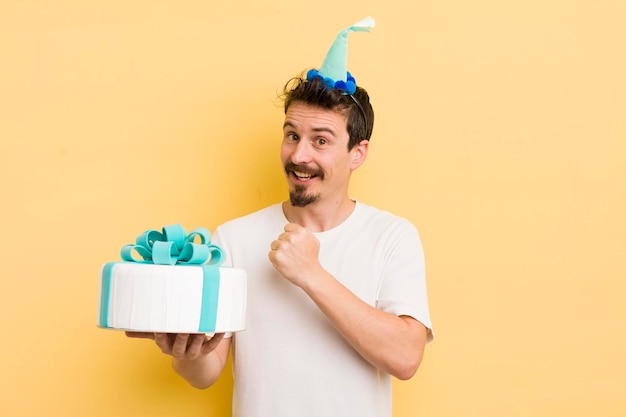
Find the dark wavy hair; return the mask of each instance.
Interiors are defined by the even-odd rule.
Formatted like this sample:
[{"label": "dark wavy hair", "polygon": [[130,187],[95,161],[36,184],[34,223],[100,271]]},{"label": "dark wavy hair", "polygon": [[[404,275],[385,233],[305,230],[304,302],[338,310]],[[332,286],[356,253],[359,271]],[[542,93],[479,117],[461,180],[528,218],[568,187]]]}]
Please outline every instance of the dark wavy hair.
[{"label": "dark wavy hair", "polygon": [[370,140],[373,131],[374,113],[367,91],[359,86],[351,96],[342,90],[326,88],[321,80],[316,78],[310,81],[303,77],[295,77],[287,82],[284,88],[282,98],[284,102],[284,108],[285,114],[292,103],[299,102],[325,109],[336,111],[346,116],[347,122],[347,131],[349,136],[348,151],[363,140]]}]

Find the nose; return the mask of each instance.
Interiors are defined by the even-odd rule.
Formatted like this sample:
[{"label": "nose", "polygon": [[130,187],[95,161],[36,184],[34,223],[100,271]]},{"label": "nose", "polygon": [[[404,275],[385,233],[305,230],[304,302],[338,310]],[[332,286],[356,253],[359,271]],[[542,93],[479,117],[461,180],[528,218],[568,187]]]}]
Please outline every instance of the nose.
[{"label": "nose", "polygon": [[302,165],[311,162],[311,153],[310,146],[307,141],[303,140],[299,140],[296,144],[291,155],[291,159],[294,164],[298,165]]}]

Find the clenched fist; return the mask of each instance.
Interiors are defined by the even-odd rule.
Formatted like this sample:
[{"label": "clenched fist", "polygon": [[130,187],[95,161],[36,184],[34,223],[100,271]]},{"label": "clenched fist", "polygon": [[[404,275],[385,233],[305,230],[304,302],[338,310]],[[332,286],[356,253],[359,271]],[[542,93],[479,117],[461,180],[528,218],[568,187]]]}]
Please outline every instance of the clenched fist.
[{"label": "clenched fist", "polygon": [[316,274],[320,273],[322,269],[318,258],[320,246],[319,240],[316,237],[310,230],[297,224],[291,223],[284,226],[284,231],[276,240],[272,242],[270,247],[269,258],[274,268],[295,285],[303,287],[307,281],[314,278]]}]

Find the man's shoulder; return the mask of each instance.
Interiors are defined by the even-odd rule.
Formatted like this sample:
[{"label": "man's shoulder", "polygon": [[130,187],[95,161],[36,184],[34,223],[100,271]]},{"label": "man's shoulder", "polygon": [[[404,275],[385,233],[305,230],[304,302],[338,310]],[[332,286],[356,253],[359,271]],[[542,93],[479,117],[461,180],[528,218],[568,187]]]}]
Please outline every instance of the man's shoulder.
[{"label": "man's shoulder", "polygon": [[408,219],[386,210],[371,206],[358,202],[357,219],[354,223],[355,230],[359,233],[367,235],[378,240],[388,239],[393,241],[406,239],[413,240],[419,240],[419,232],[417,227]]},{"label": "man's shoulder", "polygon": [[414,227],[412,223],[407,219],[397,215],[389,211],[365,204],[361,202],[357,202],[358,214],[361,220],[373,225],[372,222],[380,225],[384,227],[393,224],[397,224],[406,227]]}]

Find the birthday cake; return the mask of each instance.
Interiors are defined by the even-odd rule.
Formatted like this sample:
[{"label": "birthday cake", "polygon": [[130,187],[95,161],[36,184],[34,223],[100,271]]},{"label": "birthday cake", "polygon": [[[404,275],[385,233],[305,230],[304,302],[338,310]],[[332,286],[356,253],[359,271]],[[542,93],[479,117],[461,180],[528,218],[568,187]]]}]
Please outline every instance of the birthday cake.
[{"label": "birthday cake", "polygon": [[121,250],[122,262],[107,262],[101,269],[98,326],[102,328],[142,332],[185,333],[210,333],[233,332],[244,330],[245,326],[247,275],[244,269],[220,266],[224,259],[224,252],[217,246],[210,243],[210,233],[204,228],[196,229],[187,235],[180,225],[165,226],[162,231],[148,230],[137,237],[136,244],[126,245]]}]

